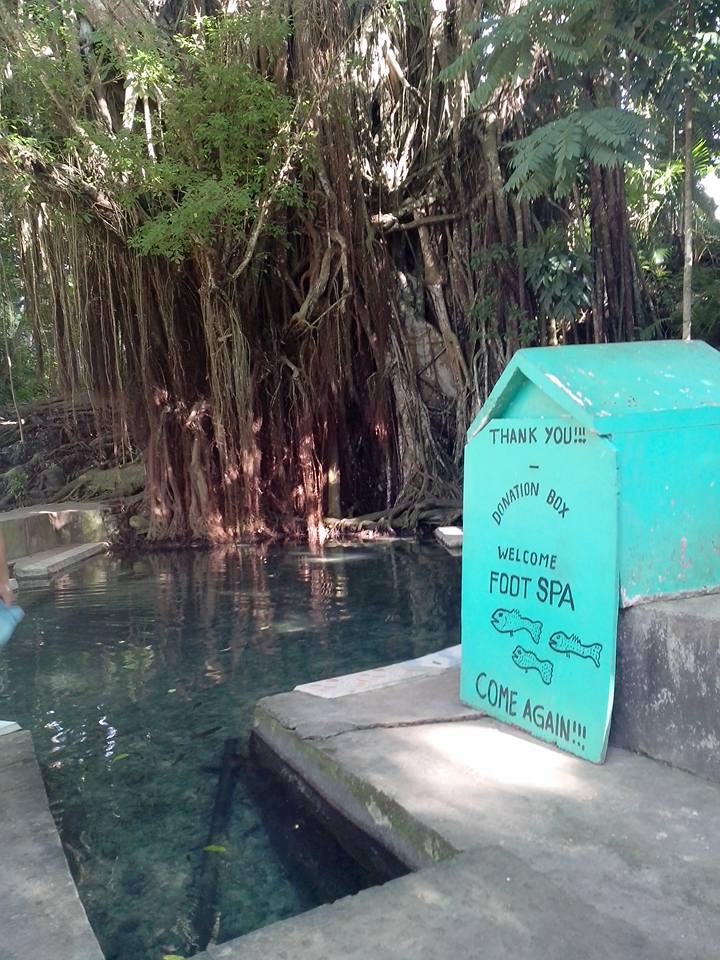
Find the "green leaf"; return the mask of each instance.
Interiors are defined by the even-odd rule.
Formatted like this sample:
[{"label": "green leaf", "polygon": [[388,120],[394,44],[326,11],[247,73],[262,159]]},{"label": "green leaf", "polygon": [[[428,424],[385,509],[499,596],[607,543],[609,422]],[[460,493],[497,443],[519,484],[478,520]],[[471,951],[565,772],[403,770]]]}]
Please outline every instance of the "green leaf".
[{"label": "green leaf", "polygon": [[129,753],[121,753],[114,756],[111,761],[111,764],[113,764],[126,759],[129,757]]},{"label": "green leaf", "polygon": [[203,851],[209,853],[226,853],[227,851],[226,847],[222,845],[208,845],[203,847]]},{"label": "green leaf", "polygon": [[569,194],[578,176],[583,161],[589,161],[600,167],[613,168],[637,160],[647,135],[646,120],[631,111],[617,108],[597,108],[585,111],[577,111],[539,127],[526,137],[512,144],[511,174],[505,188],[529,199],[548,194],[561,198]]}]

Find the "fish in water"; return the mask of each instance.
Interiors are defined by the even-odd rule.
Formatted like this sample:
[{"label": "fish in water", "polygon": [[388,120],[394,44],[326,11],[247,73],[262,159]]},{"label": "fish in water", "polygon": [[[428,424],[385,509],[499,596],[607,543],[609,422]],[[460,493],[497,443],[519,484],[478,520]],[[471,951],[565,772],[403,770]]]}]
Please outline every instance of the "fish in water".
[{"label": "fish in water", "polygon": [[543,683],[547,685],[551,684],[553,673],[553,665],[551,661],[547,660],[540,660],[533,651],[527,650],[517,645],[512,654],[512,659],[515,665],[526,672],[529,670],[535,670],[539,673]]},{"label": "fish in water", "polygon": [[551,649],[567,656],[574,655],[581,658],[590,659],[594,662],[596,667],[600,667],[600,657],[602,650],[602,645],[598,643],[590,644],[582,644],[576,634],[567,635],[563,632],[559,631],[552,634],[548,642]]},{"label": "fish in water", "polygon": [[534,621],[521,615],[517,609],[508,610],[499,608],[492,613],[491,621],[492,625],[498,632],[513,635],[518,632],[525,631],[529,634],[534,643],[539,644],[543,625],[541,621]]},{"label": "fish in water", "polygon": [[195,733],[191,735],[191,739],[195,740],[205,738],[213,734],[222,729],[222,725],[218,725],[203,731]]}]

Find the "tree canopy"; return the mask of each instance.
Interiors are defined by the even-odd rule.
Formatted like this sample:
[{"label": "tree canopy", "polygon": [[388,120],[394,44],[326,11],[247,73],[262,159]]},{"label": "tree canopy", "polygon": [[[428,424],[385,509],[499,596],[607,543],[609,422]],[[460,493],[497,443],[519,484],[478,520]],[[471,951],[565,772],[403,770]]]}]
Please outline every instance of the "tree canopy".
[{"label": "tree canopy", "polygon": [[[281,533],[319,538],[342,517],[368,514],[366,523],[404,528],[458,514],[465,429],[512,354],[520,346],[678,335],[690,268],[694,333],[715,340],[720,286],[718,221],[696,182],[717,163],[719,16],[712,2],[564,0],[373,0],[365,4],[334,0],[253,0],[240,4],[28,0],[0,6],[0,238],[3,352],[21,400],[37,389],[87,396],[122,450],[146,460],[151,539],[220,539]],[[0,386],[0,402],[10,402],[10,376]]]}]

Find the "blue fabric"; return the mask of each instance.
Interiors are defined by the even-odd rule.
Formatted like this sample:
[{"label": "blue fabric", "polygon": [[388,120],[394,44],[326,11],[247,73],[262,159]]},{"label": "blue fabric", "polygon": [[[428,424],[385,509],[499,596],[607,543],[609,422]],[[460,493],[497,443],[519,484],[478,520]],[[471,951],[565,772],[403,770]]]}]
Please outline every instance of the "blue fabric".
[{"label": "blue fabric", "polygon": [[14,606],[8,607],[0,601],[0,649],[5,646],[11,637],[16,627],[24,617],[24,611],[18,606]]}]

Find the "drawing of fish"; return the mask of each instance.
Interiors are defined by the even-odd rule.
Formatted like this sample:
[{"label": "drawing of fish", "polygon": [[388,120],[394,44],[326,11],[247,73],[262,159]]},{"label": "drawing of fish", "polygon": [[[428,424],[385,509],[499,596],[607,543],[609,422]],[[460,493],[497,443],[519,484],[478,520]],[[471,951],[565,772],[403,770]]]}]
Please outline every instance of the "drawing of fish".
[{"label": "drawing of fish", "polygon": [[559,631],[552,634],[548,642],[551,649],[566,656],[574,655],[581,658],[590,659],[594,662],[596,667],[600,667],[600,657],[602,650],[602,645],[598,643],[590,644],[582,644],[576,634],[567,635],[563,632]]},{"label": "drawing of fish", "polygon": [[500,608],[492,613],[491,622],[494,628],[500,633],[513,635],[518,632],[525,631],[529,634],[534,643],[539,644],[543,625],[541,621],[534,621],[521,615],[517,609],[508,610]]},{"label": "drawing of fish", "polygon": [[535,670],[539,673],[543,683],[547,685],[551,684],[553,673],[553,665],[551,661],[547,660],[540,660],[533,651],[527,650],[518,645],[514,650],[511,656],[514,664],[526,672],[529,670]]}]

